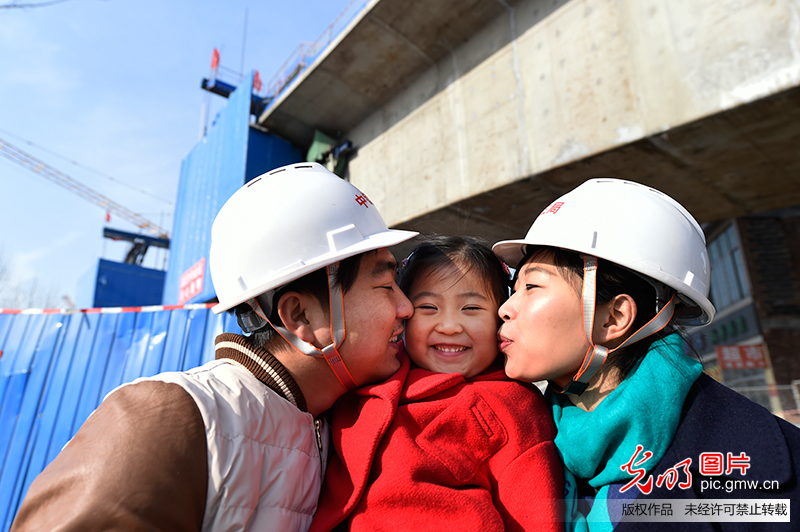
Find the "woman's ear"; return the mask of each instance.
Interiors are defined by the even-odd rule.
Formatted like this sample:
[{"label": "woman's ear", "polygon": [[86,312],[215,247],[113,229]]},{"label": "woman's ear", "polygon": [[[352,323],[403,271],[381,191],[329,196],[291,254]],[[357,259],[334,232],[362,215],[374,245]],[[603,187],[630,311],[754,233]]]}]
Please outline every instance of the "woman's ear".
[{"label": "woman's ear", "polygon": [[631,330],[637,314],[637,305],[631,296],[627,294],[620,294],[598,308],[596,314],[594,337],[597,344],[612,348],[622,343],[629,335],[636,331]]},{"label": "woman's ear", "polygon": [[276,309],[281,320],[287,330],[302,340],[320,348],[315,332],[321,327],[327,327],[328,321],[321,304],[316,298],[308,294],[290,291],[283,294],[278,301]]}]

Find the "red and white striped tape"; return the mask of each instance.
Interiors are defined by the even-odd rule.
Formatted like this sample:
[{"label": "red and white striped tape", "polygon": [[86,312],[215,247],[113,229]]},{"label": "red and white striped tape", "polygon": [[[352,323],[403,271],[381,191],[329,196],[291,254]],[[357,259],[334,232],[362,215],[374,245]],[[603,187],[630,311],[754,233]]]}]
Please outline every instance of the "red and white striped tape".
[{"label": "red and white striped tape", "polygon": [[124,307],[107,307],[101,308],[79,309],[8,309],[0,308],[0,314],[22,314],[26,315],[47,314],[76,314],[81,313],[90,314],[95,313],[110,314],[130,312],[151,312],[186,309],[188,310],[197,309],[207,309],[213,307],[217,303],[205,303],[201,304],[169,305],[138,306]]}]

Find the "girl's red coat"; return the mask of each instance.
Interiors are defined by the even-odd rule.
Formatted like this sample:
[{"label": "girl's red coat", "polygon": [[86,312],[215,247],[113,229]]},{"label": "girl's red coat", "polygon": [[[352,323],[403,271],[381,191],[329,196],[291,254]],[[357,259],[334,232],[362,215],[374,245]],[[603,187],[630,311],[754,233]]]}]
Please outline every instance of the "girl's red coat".
[{"label": "girl's red coat", "polygon": [[327,531],[338,527],[350,530],[473,530],[484,532],[499,530],[563,530],[563,471],[553,440],[556,434],[551,414],[537,388],[507,379],[499,362],[471,380],[465,380],[462,375],[433,373],[419,368],[411,369],[407,356],[401,352],[402,367],[388,381],[360,389],[341,398],[333,410],[333,446],[325,482],[311,531]]}]

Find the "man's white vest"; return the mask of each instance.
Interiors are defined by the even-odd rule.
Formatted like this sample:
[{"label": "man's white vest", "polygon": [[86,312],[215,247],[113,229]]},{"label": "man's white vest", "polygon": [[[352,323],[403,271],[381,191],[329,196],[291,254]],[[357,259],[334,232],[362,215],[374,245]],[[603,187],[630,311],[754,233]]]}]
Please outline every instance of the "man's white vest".
[{"label": "man's white vest", "polygon": [[321,459],[317,440],[318,436],[313,415],[301,411],[258,380],[246,369],[233,361],[222,359],[185,372],[163,373],[150,378],[180,385],[194,398],[202,416],[206,431],[208,458],[208,482],[206,506],[202,530],[212,532],[244,530],[308,531],[315,512],[326,465],[329,436],[327,426],[321,422],[319,437],[324,448]]}]

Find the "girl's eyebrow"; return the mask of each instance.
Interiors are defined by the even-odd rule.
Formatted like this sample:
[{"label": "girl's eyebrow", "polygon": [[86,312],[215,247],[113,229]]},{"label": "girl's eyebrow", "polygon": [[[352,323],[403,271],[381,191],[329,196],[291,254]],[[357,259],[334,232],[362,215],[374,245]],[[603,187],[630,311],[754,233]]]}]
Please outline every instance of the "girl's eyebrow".
[{"label": "girl's eyebrow", "polygon": [[486,295],[480,292],[474,291],[467,291],[469,292],[464,292],[457,294],[457,297],[464,298],[477,298],[487,300],[489,299]]},{"label": "girl's eyebrow", "polygon": [[[474,291],[470,291],[466,292],[462,292],[455,295],[458,298],[464,299],[471,298],[479,298],[485,300],[489,299],[486,295],[480,292]],[[415,300],[423,297],[440,298],[443,296],[439,293],[431,291],[422,291],[424,292],[419,292],[413,295],[411,299]]]}]

